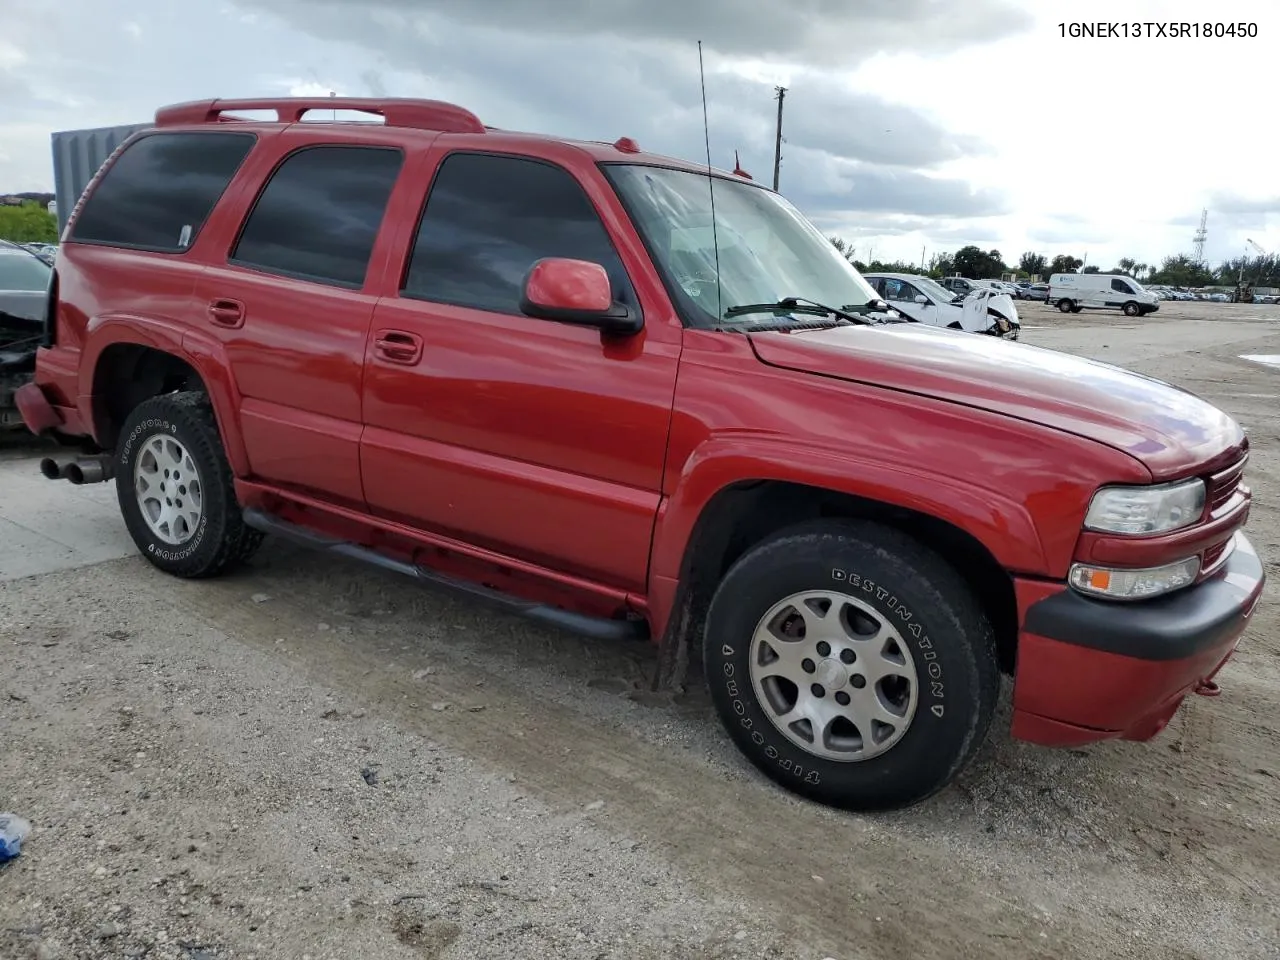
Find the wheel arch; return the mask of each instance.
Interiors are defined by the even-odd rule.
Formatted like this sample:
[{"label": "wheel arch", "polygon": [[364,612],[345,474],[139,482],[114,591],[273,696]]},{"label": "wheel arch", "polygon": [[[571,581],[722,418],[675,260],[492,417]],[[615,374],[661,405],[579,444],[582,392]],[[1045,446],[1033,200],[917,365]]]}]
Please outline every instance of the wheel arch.
[{"label": "wheel arch", "polygon": [[146,399],[176,390],[199,389],[209,396],[221,438],[235,475],[246,476],[250,468],[238,427],[239,395],[232,380],[222,345],[169,324],[138,318],[102,318],[91,325],[80,368],[79,399],[82,414],[92,426],[95,443],[102,449],[112,449],[117,442],[119,428],[130,411]]},{"label": "wheel arch", "polygon": [[[886,489],[855,491],[835,484],[766,477],[723,483],[700,504],[678,549],[660,546],[664,533],[655,540],[655,573],[677,584],[670,608],[678,613],[662,620],[664,643],[696,643],[716,585],[730,566],[753,546],[785,528],[811,520],[829,518],[872,520],[897,528],[932,548],[957,570],[979,599],[997,634],[1002,668],[1012,672],[1016,655],[1017,609],[1010,569],[1041,569],[1044,564],[1043,550],[1026,511],[1015,507],[994,523],[1004,531],[1003,546],[993,546],[990,535],[981,536],[965,518],[965,496],[954,495],[957,488],[937,490],[943,501],[906,495],[886,496]],[[664,510],[665,536],[673,537],[679,510]],[[991,504],[990,494],[983,494],[989,511]],[[659,557],[665,548],[667,567]]]}]

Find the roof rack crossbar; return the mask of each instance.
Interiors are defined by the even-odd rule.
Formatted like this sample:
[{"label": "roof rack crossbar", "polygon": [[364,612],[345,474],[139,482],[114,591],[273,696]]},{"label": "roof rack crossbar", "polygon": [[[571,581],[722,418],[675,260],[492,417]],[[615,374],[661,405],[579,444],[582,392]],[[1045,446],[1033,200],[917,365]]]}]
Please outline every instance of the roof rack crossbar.
[{"label": "roof rack crossbar", "polygon": [[230,100],[218,99],[184,102],[163,107],[156,111],[155,123],[157,127],[240,121],[246,119],[233,116],[236,111],[275,111],[278,123],[299,123],[307,112],[335,110],[356,111],[382,117],[385,125],[450,133],[485,133],[486,128],[476,115],[460,106],[442,101],[401,98],[357,98],[328,97],[324,98],[275,98]]}]

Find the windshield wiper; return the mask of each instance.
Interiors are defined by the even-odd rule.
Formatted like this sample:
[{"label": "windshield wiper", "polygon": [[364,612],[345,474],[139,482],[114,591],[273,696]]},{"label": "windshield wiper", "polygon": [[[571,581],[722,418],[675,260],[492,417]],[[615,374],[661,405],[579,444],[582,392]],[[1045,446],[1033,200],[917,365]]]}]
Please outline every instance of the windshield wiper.
[{"label": "windshield wiper", "polygon": [[850,323],[869,325],[871,321],[860,315],[851,311],[857,308],[852,305],[841,308],[834,308],[805,298],[795,297],[787,297],[773,303],[746,304],[730,307],[723,313],[726,319],[753,313],[802,314],[837,318]]}]

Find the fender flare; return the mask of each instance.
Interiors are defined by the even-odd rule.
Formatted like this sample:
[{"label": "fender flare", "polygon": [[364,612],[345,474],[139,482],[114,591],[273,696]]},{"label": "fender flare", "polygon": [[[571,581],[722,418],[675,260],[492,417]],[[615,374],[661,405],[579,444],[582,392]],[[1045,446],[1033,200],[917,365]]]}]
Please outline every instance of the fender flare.
[{"label": "fender flare", "polygon": [[80,366],[77,406],[86,424],[92,424],[96,437],[97,426],[93,414],[94,398],[94,380],[102,354],[110,347],[124,344],[145,347],[174,356],[193,368],[205,383],[230,466],[237,478],[250,475],[250,467],[239,424],[240,395],[232,377],[224,345],[211,337],[185,330],[174,324],[146,317],[114,315],[94,318],[87,327]]},{"label": "fender flare", "polygon": [[1048,569],[1046,553],[1032,518],[1025,505],[1002,494],[953,478],[913,471],[909,467],[852,456],[843,451],[823,450],[776,437],[747,439],[738,437],[711,440],[696,448],[663,506],[654,534],[652,576],[678,581],[704,509],[722,492],[745,481],[774,481],[808,486],[854,496],[921,513],[951,524],[979,542],[1004,569],[1033,574]]}]

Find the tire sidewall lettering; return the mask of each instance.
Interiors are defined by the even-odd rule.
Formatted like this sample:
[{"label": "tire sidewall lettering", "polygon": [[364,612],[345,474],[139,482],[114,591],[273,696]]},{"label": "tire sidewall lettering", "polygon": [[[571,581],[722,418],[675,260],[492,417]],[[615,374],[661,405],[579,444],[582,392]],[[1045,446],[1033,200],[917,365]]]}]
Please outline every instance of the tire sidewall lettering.
[{"label": "tire sidewall lettering", "polygon": [[[926,628],[908,605],[891,590],[864,576],[844,569],[832,569],[830,578],[840,585],[841,592],[857,597],[873,606],[886,621],[894,625],[910,652],[916,667],[917,706],[907,738],[913,738],[919,727],[945,722],[948,686],[946,680],[947,669]],[[737,722],[749,735],[751,743],[762,750],[764,757],[789,778],[814,786],[822,784],[822,766],[847,766],[809,754],[783,737],[757,701],[753,686],[739,681],[736,660],[750,655],[750,645],[740,655],[731,637],[729,643],[717,643],[712,649],[721,656],[719,685]],[[890,757],[901,747],[901,742],[881,757],[868,762]],[[752,717],[763,713],[763,722],[756,723]]]},{"label": "tire sidewall lettering", "polygon": [[[135,521],[147,542],[146,553],[155,560],[168,564],[180,564],[190,559],[206,544],[210,529],[211,503],[207,503],[195,532],[191,539],[177,547],[159,542],[142,517],[141,506],[134,497],[129,500],[129,511],[134,514]],[[131,474],[142,447],[155,438],[167,435],[178,438],[181,427],[180,422],[170,417],[150,416],[133,426],[121,447],[119,460],[122,474],[127,476]],[[195,449],[194,444],[186,442],[187,449]]]}]

